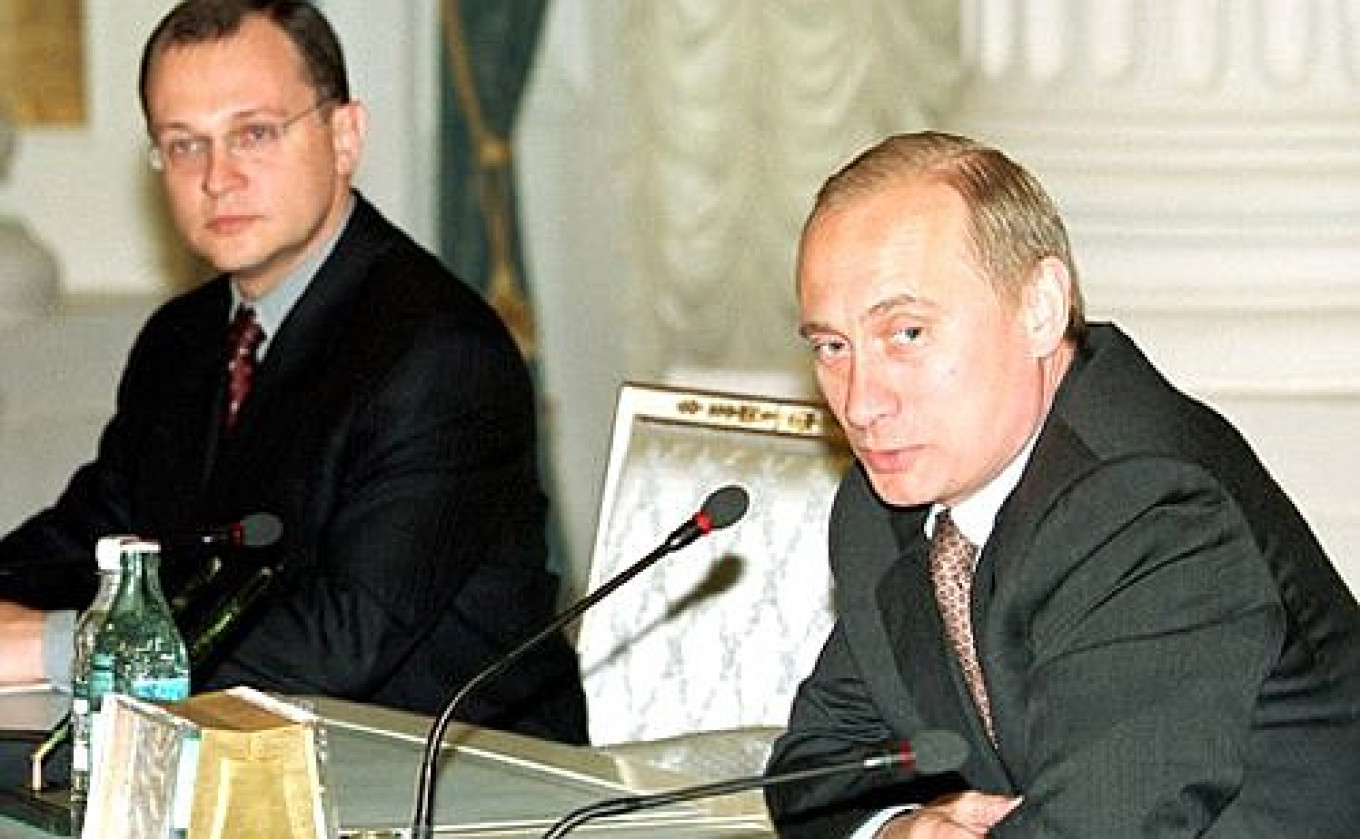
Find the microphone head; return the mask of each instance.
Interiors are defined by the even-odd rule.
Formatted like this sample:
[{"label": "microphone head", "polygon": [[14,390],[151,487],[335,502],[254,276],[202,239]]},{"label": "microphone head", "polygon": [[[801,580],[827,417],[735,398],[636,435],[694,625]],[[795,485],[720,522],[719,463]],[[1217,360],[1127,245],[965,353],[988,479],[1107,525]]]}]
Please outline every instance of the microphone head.
[{"label": "microphone head", "polygon": [[934,774],[959,770],[968,758],[969,748],[965,740],[955,732],[944,730],[924,730],[913,735],[907,745],[914,758],[916,771],[923,774]]},{"label": "microphone head", "polygon": [[707,517],[709,530],[723,529],[736,523],[746,514],[749,506],[749,495],[743,487],[734,484],[725,486],[711,493],[704,502],[698,514]]},{"label": "microphone head", "polygon": [[241,546],[250,548],[267,547],[277,542],[281,535],[283,527],[281,520],[275,514],[264,512],[259,512],[244,517],[240,523],[240,533],[239,542]]}]

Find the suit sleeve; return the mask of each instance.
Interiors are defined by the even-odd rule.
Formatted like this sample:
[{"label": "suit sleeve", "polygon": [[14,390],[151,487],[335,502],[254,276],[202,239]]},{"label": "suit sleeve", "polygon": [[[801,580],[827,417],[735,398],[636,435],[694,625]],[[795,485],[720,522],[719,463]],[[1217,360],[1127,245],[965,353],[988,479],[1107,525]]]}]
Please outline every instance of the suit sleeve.
[{"label": "suit sleeve", "polygon": [[1011,573],[1022,575],[1014,601],[993,603],[999,613],[1016,616],[1029,656],[1023,672],[996,672],[988,677],[1020,689],[1023,729],[1023,804],[989,834],[996,837],[1121,836],[1190,837],[1200,835],[1242,788],[1256,697],[1283,644],[1284,619],[1269,570],[1240,509],[1216,481],[1196,467],[1168,460],[1140,459],[1104,468],[1072,488],[1051,512],[1031,550]]},{"label": "suit sleeve", "polygon": [[[893,657],[855,645],[848,621],[875,607],[875,592],[880,571],[895,563],[896,541],[887,533],[871,552],[861,547],[867,531],[888,526],[873,519],[868,485],[860,474],[853,473],[841,484],[830,519],[831,561],[836,582],[838,619],[811,673],[800,686],[794,700],[787,732],[776,742],[766,773],[775,774],[864,758],[924,727],[911,709],[910,686],[903,686],[890,715],[870,688],[865,676]],[[781,837],[847,836],[882,809],[927,801],[945,793],[964,788],[958,775],[952,773],[905,781],[892,772],[846,773],[818,780],[782,784],[767,788],[766,800]],[[858,567],[865,560],[883,563],[884,568]],[[869,556],[881,547],[886,552],[882,557]]]},{"label": "suit sleeve", "polygon": [[[793,704],[788,731],[776,742],[766,774],[789,772],[866,758],[898,739],[894,731],[885,724],[855,669],[855,657],[839,625],[833,630],[812,673],[800,687]],[[926,801],[962,786],[955,774],[903,782],[889,772],[847,773],[815,781],[776,785],[766,789],[766,800],[780,836],[798,839],[849,835],[872,816],[885,808]]]}]

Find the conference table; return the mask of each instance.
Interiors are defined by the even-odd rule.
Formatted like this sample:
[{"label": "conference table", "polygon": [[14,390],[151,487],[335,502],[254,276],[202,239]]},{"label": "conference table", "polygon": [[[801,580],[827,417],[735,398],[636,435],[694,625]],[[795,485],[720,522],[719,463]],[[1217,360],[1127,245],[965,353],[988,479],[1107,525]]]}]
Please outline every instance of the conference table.
[{"label": "conference table", "polygon": [[[704,778],[660,768],[636,757],[593,748],[572,746],[455,723],[448,732],[438,768],[434,813],[435,835],[443,837],[541,837],[558,819],[577,808],[605,799],[677,789],[724,778]],[[342,839],[392,839],[408,835],[417,774],[429,725],[428,718],[399,711],[322,697],[304,699],[325,722],[326,771],[332,790]],[[691,837],[713,839],[774,836],[758,793],[743,793],[589,822],[573,830],[570,835],[607,835],[611,837]],[[12,818],[0,816],[0,838],[37,839],[54,835]]]}]

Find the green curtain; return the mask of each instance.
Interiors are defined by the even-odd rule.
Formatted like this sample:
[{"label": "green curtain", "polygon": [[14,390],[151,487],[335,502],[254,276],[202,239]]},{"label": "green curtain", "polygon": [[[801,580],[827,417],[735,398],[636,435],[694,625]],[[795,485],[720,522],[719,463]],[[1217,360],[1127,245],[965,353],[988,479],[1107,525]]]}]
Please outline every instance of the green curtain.
[{"label": "green curtain", "polygon": [[[547,0],[441,0],[441,22],[444,48],[441,53],[439,200],[439,247],[441,257],[462,279],[480,290],[507,324],[528,361],[538,391],[538,344],[519,232],[514,179],[513,130],[547,8]],[[540,448],[544,479],[551,495],[555,487],[549,447],[548,422],[540,403]],[[556,515],[550,517],[548,536],[556,570],[567,568]]]},{"label": "green curtain", "polygon": [[462,279],[482,290],[503,317],[531,362],[535,360],[536,344],[520,242],[513,177],[512,135],[548,0],[442,0],[441,17],[445,48],[442,52],[440,194],[440,255]]}]

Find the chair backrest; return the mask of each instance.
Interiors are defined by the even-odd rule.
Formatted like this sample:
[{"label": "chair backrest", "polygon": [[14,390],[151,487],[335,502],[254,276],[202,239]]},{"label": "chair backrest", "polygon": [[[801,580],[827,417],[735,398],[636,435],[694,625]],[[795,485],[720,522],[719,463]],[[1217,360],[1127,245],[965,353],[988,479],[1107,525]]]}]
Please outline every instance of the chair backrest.
[{"label": "chair backrest", "polygon": [[592,743],[606,745],[738,727],[785,725],[794,690],[813,664],[831,626],[831,587],[826,555],[827,518],[834,491],[851,458],[832,416],[820,403],[628,383],[620,390],[589,576],[591,591],[651,552],[719,486],[735,483],[749,491],[749,514],[730,529],[719,530],[639,574],[584,615],[578,639],[591,723]]}]

